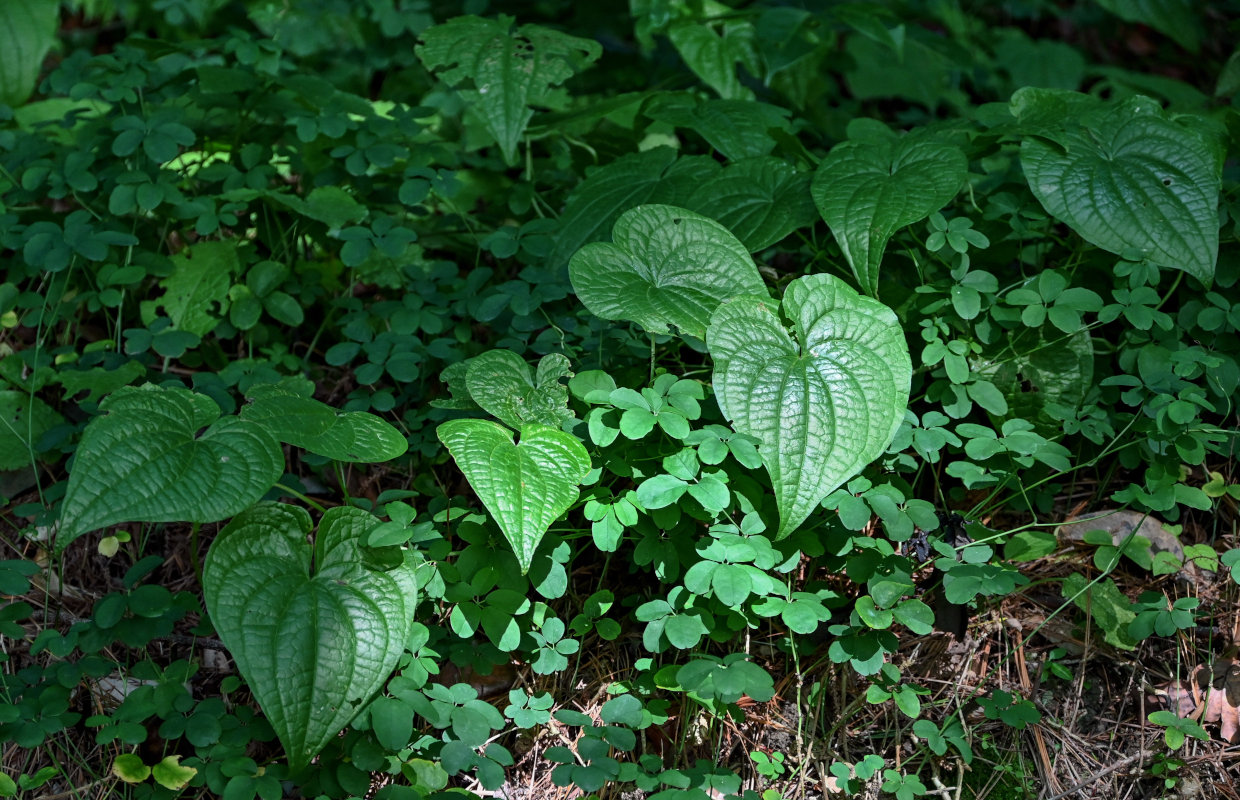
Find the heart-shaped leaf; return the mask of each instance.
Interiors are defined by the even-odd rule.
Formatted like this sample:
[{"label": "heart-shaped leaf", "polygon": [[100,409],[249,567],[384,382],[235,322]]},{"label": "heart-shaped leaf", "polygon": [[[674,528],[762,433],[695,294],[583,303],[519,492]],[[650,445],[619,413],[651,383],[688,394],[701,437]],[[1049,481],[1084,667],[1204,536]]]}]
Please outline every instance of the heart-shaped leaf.
[{"label": "heart-shaped leaf", "polygon": [[1022,89],[1013,96],[1012,107],[1019,119],[1036,119],[1043,126],[1057,108],[1077,112],[1058,120],[1058,129],[1050,129],[1046,138],[1026,138],[1021,144],[1021,160],[1030,188],[1047,212],[1068,225],[1084,239],[1107,251],[1129,257],[1132,250],[1157,265],[1183,270],[1209,287],[1213,279],[1219,246],[1218,213],[1222,163],[1220,147],[1190,118],[1169,119],[1153,99],[1137,96],[1106,110],[1099,103],[1094,113],[1079,114],[1085,96],[1051,91]]},{"label": "heart-shaped leaf", "polygon": [[662,205],[643,205],[625,212],[615,223],[612,243],[591,243],[580,249],[570,260],[570,279],[579,298],[594,315],[605,319],[634,321],[651,333],[666,333],[670,324],[683,333],[703,339],[712,312],[724,299],[744,294],[766,294],[765,286],[747,249],[732,233],[715,221],[685,209]]},{"label": "heart-shaped leaf", "polygon": [[751,252],[757,252],[779,241],[795,230],[812,224],[815,219],[815,206],[809,190],[810,180],[809,175],[799,174],[784,160],[772,157],[761,157],[737,162],[701,184],[687,204],[696,211],[718,221],[736,235]]},{"label": "heart-shaped leaf", "polygon": [[897,230],[925,218],[951,201],[963,184],[968,164],[963,153],[953,145],[930,139],[892,136],[842,143],[833,148],[814,176],[811,192],[820,213],[829,226],[863,291],[872,296],[876,296],[881,261],[887,242]]},{"label": "heart-shaped leaf", "polygon": [[880,455],[892,440],[906,409],[911,381],[911,360],[901,325],[893,311],[876,301],[859,295],[839,279],[829,275],[813,275],[794,280],[786,289],[782,311],[794,323],[795,340],[788,334],[773,302],[746,296],[721,305],[713,317],[706,341],[715,366],[713,381],[718,405],[737,431],[758,438],[761,455],[771,477],[780,514],[779,539],[791,533],[827,495]]},{"label": "heart-shaped leaf", "polygon": [[220,417],[220,410],[211,398],[180,388],[164,388],[149,385],[122,388],[100,402],[101,415],[87,425],[78,448],[62,507],[56,546],[59,551],[83,533],[120,522],[217,521],[234,515],[257,501],[281,476],[285,462],[279,443],[260,425],[235,417]]},{"label": "heart-shaped leaf", "polygon": [[313,387],[309,381],[286,379],[280,383],[255,385],[246,393],[252,402],[241,410],[241,418],[258,424],[281,441],[337,461],[374,463],[387,461],[402,455],[407,449],[407,440],[397,429],[375,415],[365,412],[341,412],[310,397]]},{"label": "heart-shaped leaf", "polygon": [[559,379],[573,376],[568,358],[561,354],[550,354],[541,358],[535,374],[521,357],[508,350],[491,350],[470,360],[466,380],[467,389],[475,402],[483,409],[514,429],[520,429],[525,423],[536,423],[557,427],[574,415],[568,410],[568,389]]},{"label": "heart-shaped leaf", "polygon": [[371,570],[363,566],[362,541],[381,521],[362,510],[346,506],[329,509],[322,518],[312,546],[306,541],[313,528],[309,514],[299,507],[264,502],[237,515],[215,538],[205,562],[203,576],[204,597],[211,620],[284,747],[291,767],[296,773],[348,724],[389,677],[408,640],[416,597],[414,567],[408,560],[388,571]]},{"label": "heart-shaped leaf", "polygon": [[578,486],[592,467],[590,458],[581,442],[571,435],[544,425],[528,424],[521,428],[520,444],[513,444],[512,432],[493,422],[461,419],[445,422],[438,427],[437,435],[447,448],[479,498],[493,517],[515,552],[523,574],[527,573],[538,545],[552,523],[567,511],[579,496]]},{"label": "heart-shaped leaf", "polygon": [[37,453],[36,444],[43,434],[63,422],[62,416],[41,400],[24,392],[11,390],[0,390],[0,471],[14,470],[31,466],[33,456]]},{"label": "heart-shaped leaf", "polygon": [[55,0],[7,0],[0,4],[0,103],[16,107],[22,105],[36,86],[45,55],[55,42],[60,3]]}]

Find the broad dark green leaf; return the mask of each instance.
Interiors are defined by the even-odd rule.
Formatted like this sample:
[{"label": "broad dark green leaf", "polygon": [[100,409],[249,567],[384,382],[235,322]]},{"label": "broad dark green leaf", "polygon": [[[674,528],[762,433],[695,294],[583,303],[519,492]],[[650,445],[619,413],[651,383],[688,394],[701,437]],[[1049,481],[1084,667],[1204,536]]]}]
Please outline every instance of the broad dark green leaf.
[{"label": "broad dark green leaf", "polygon": [[490,513],[512,547],[524,574],[529,570],[535,550],[551,524],[566,512],[579,496],[578,486],[592,467],[590,458],[581,442],[571,435],[544,425],[528,424],[522,428],[520,442],[514,445],[511,431],[493,422],[480,420],[452,420],[439,425],[437,433],[479,498]]},{"label": "broad dark green leaf", "polygon": [[613,229],[613,242],[588,244],[572,257],[569,269],[573,287],[582,303],[599,318],[633,320],[651,333],[666,333],[670,324],[683,333],[703,339],[710,316],[722,300],[742,294],[765,294],[765,287],[747,248],[721,224],[699,214],[671,206],[649,205],[635,208],[622,215]]},{"label": "broad dark green leaf", "polygon": [[964,183],[967,167],[965,155],[955,146],[928,138],[907,136],[898,139],[893,136],[861,141],[849,141],[837,145],[820,165],[813,179],[812,195],[820,213],[827,223],[863,290],[869,295],[876,296],[881,262],[887,242],[897,230],[923,219],[950,202]]},{"label": "broad dark green leaf", "polygon": [[775,145],[775,140],[768,132],[773,129],[786,131],[789,127],[787,111],[779,107],[755,101],[725,100],[704,100],[689,93],[668,93],[654,97],[644,108],[644,114],[653,119],[695,131],[720,153],[732,161],[770,154]]},{"label": "broad dark green leaf", "polygon": [[650,150],[627,155],[588,172],[587,176],[573,191],[560,218],[560,228],[550,260],[552,267],[565,265],[576,251],[585,244],[602,239],[621,214],[636,206],[647,203],[682,205],[702,183],[720,170],[719,164],[708,156],[679,158],[671,147],[657,147]]},{"label": "broad dark green leaf", "polygon": [[[1026,89],[1013,95],[1012,110],[1021,121],[1034,120],[1044,135],[1025,138],[1021,146],[1021,161],[1031,190],[1049,214],[1064,222],[1086,240],[1107,251],[1133,258],[1134,251],[1155,264],[1185,271],[1206,285],[1212,284],[1219,248],[1218,211],[1222,164],[1222,150],[1194,117],[1169,118],[1154,101],[1140,95],[1113,107],[1100,108],[1079,94]],[[1097,108],[1093,113],[1082,113],[1082,109]]]},{"label": "broad dark green leaf", "polygon": [[260,425],[235,417],[220,418],[220,410],[211,398],[179,388],[161,388],[148,384],[138,388],[125,387],[101,401],[102,414],[87,425],[77,451],[62,507],[56,549],[61,550],[82,534],[119,522],[217,521],[230,517],[256,502],[279,478],[285,465],[278,441]]},{"label": "broad dark green leaf", "polygon": [[744,64],[752,74],[757,75],[759,59],[754,42],[754,29],[752,23],[742,18],[717,22],[680,21],[669,27],[668,36],[690,69],[705,83],[715,90],[722,98],[741,101],[751,101],[754,93],[742,84],[737,73],[737,64]]},{"label": "broad dark green leaf", "polygon": [[190,247],[172,257],[173,273],[160,284],[164,290],[163,296],[157,301],[142,303],[144,318],[153,318],[155,305],[160,306],[172,321],[172,328],[194,334],[201,337],[214,330],[228,310],[228,293],[232,282],[231,277],[240,271],[236,242],[204,241]]},{"label": "broad dark green leaf", "polygon": [[1098,5],[1127,21],[1147,25],[1167,35],[1190,52],[1197,53],[1200,49],[1202,34],[1202,21],[1206,18],[1201,12],[1201,6],[1194,0],[1098,0]]},{"label": "broad dark green leaf", "polygon": [[388,461],[405,453],[408,445],[404,435],[389,423],[368,412],[341,412],[311,397],[312,384],[287,380],[277,385],[263,384],[254,386],[246,393],[251,402],[241,410],[241,418],[259,425],[281,441],[337,461],[373,463]]},{"label": "broad dark green leaf", "polygon": [[60,4],[58,0],[5,0],[0,5],[0,103],[15,107],[24,103],[35,87],[45,56],[54,43]]},{"label": "broad dark green leaf", "polygon": [[218,534],[206,558],[203,574],[204,598],[211,620],[284,747],[294,772],[299,770],[346,726],[389,677],[408,639],[416,598],[414,567],[409,561],[384,572],[363,567],[362,541],[381,521],[358,508],[343,506],[327,510],[310,545],[307,541],[313,527],[308,513],[299,507],[264,502],[239,514]]},{"label": "broad dark green leaf", "polygon": [[880,455],[894,437],[907,404],[911,379],[911,360],[900,323],[892,310],[871,298],[862,297],[833,275],[813,275],[794,280],[786,290],[781,312],[794,323],[795,340],[784,327],[777,304],[765,299],[744,297],[722,304],[712,318],[706,341],[715,366],[713,379],[718,405],[737,431],[756,437],[775,492],[780,515],[779,538],[789,535],[816,508],[823,498]]},{"label": "broad dark green leaf", "polygon": [[767,156],[739,161],[702,183],[686,204],[689,208],[715,220],[730,230],[752,252],[757,252],[781,240],[795,230],[811,225],[815,219],[815,206],[809,190],[811,177],[796,172],[789,164],[781,159]]},{"label": "broad dark green leaf", "polygon": [[456,88],[481,119],[487,130],[496,139],[508,163],[515,163],[519,144],[535,107],[555,109],[562,106],[566,95],[553,89],[601,56],[602,48],[596,41],[572,36],[538,25],[525,25],[515,29],[512,17],[501,15],[497,20],[472,16],[458,17],[424,31],[415,52],[429,71],[438,71],[445,82]]}]

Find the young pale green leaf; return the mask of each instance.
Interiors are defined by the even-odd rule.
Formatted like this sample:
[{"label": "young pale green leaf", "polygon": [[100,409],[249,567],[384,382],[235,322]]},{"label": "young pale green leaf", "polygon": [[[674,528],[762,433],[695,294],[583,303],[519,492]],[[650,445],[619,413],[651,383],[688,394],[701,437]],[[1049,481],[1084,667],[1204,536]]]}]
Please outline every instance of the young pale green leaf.
[{"label": "young pale green leaf", "polygon": [[33,457],[37,452],[34,445],[44,433],[63,422],[62,416],[41,400],[24,392],[4,389],[0,394],[0,471],[13,470],[31,466]]},{"label": "young pale green leaf", "polygon": [[513,29],[514,20],[506,15],[493,20],[464,15],[425,30],[415,51],[427,70],[438,71],[445,82],[456,88],[481,119],[487,130],[495,139],[509,163],[516,163],[517,149],[535,106],[553,108],[563,104],[553,88],[596,60],[602,53],[602,47],[595,41],[572,36],[538,25],[526,25]]},{"label": "young pale green leaf", "polygon": [[713,316],[706,341],[714,363],[714,384],[718,405],[737,431],[756,437],[775,492],[780,515],[779,538],[789,535],[829,493],[845,482],[883,452],[896,433],[907,404],[911,380],[911,360],[900,322],[891,310],[875,300],[861,296],[833,275],[812,275],[792,281],[785,294],[782,312],[795,324],[795,341],[784,327],[774,302],[746,296],[721,305]]},{"label": "young pale green leaf", "polygon": [[491,350],[470,360],[466,380],[467,389],[475,402],[482,408],[509,426],[518,430],[526,423],[537,423],[557,428],[573,415],[568,409],[568,388],[560,379],[573,376],[568,358],[561,354],[549,354],[540,360],[536,372],[519,356],[508,350]]},{"label": "young pale green leaf", "polygon": [[203,574],[204,597],[211,620],[284,747],[293,771],[298,771],[351,721],[392,672],[408,638],[416,596],[415,570],[409,561],[384,572],[363,567],[362,542],[380,520],[355,507],[335,507],[324,513],[312,546],[306,541],[313,528],[309,514],[299,507],[265,502],[240,513],[218,534],[206,558]]},{"label": "young pale green leaf", "polygon": [[235,417],[220,418],[220,410],[211,398],[179,388],[162,388],[147,384],[138,388],[125,387],[101,401],[102,415],[89,422],[79,444],[62,507],[56,547],[59,551],[84,533],[115,523],[131,521],[156,522],[179,521],[212,522],[231,517],[255,502],[280,478],[285,461],[278,441],[260,425]]},{"label": "young pale green leaf", "polygon": [[963,184],[968,163],[960,148],[930,138],[894,137],[861,141],[849,141],[836,146],[820,165],[814,177],[811,192],[820,213],[828,225],[863,290],[869,295],[876,296],[881,261],[887,242],[896,231],[926,217],[951,201]]},{"label": "young pale green leaf", "polygon": [[712,312],[727,298],[745,294],[765,295],[766,289],[747,248],[719,223],[685,209],[661,205],[646,205],[632,209],[621,216],[613,229],[613,243],[589,243],[574,255],[569,264],[571,282],[579,298],[594,315],[605,319],[634,321],[651,333],[666,333],[670,324],[683,333],[703,339]]},{"label": "young pale green leaf", "polygon": [[227,311],[230,276],[240,272],[236,243],[219,241],[203,241],[171,257],[174,273],[160,283],[165,292],[159,301],[143,302],[144,320],[154,316],[155,305],[161,305],[172,321],[172,328],[202,336],[213,330]]},{"label": "young pale green leaf", "polygon": [[375,415],[365,412],[341,412],[309,396],[312,388],[288,380],[276,385],[256,385],[246,392],[251,402],[241,410],[241,418],[260,426],[281,441],[337,461],[373,463],[387,461],[402,455],[407,449],[407,441],[400,431]]},{"label": "young pale green leaf", "polygon": [[810,176],[797,173],[785,160],[773,157],[761,157],[740,161],[724,169],[712,178],[702,183],[686,205],[699,213],[716,220],[735,234],[751,252],[757,252],[781,240],[795,230],[813,224],[815,217],[814,203],[809,191]]},{"label": "young pale green leaf", "polygon": [[538,545],[552,523],[567,511],[579,496],[578,486],[591,468],[590,458],[581,442],[571,435],[544,425],[528,424],[522,427],[519,444],[514,444],[511,431],[491,421],[461,419],[445,422],[438,427],[437,435],[447,448],[479,498],[495,520],[516,554],[523,574],[527,573]]},{"label": "young pale green leaf", "polygon": [[[1059,127],[1049,133],[1055,144],[1028,136],[1021,144],[1021,160],[1030,188],[1048,213],[1067,224],[1084,239],[1108,252],[1127,255],[1136,251],[1153,264],[1185,271],[1209,287],[1213,280],[1219,245],[1218,209],[1222,165],[1221,150],[1192,118],[1171,119],[1149,98],[1138,96],[1100,113],[1066,115],[1057,120]],[[1044,124],[1056,108],[1076,109],[1081,103],[1064,102],[1063,96],[1082,97],[1071,93],[1024,89],[1012,96],[1013,110],[1022,121],[1029,116]]]},{"label": "young pale green leaf", "polygon": [[36,85],[45,55],[54,43],[60,4],[57,0],[7,0],[0,4],[0,103],[15,107],[24,103]]}]

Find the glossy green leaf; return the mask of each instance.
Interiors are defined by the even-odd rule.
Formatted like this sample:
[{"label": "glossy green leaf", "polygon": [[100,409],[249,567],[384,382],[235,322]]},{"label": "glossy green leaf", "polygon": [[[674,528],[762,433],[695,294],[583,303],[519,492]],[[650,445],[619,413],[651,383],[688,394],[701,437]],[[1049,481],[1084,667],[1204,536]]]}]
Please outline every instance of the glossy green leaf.
[{"label": "glossy green leaf", "polygon": [[837,145],[821,163],[814,177],[811,192],[820,213],[828,225],[864,292],[876,296],[881,262],[887,242],[896,231],[922,219],[949,203],[963,185],[967,168],[966,156],[956,147],[930,138],[894,137],[861,141],[849,141]]},{"label": "glossy green leaf", "polygon": [[442,79],[456,89],[481,119],[487,130],[495,139],[509,163],[515,163],[518,145],[535,108],[559,108],[567,97],[554,88],[598,58],[603,50],[596,41],[572,36],[538,25],[525,25],[515,29],[512,17],[501,16],[495,20],[472,16],[458,17],[424,31],[415,52],[428,70],[439,71]]},{"label": "glossy green leaf", "polygon": [[22,391],[4,390],[0,392],[0,471],[13,470],[31,466],[33,457],[38,451],[34,449],[39,438],[50,429],[63,422],[61,415],[41,400]]},{"label": "glossy green leaf", "polygon": [[0,103],[15,107],[24,103],[35,87],[45,56],[54,43],[60,4],[58,0],[5,0],[0,6]]},{"label": "glossy green leaf", "polygon": [[571,435],[544,425],[528,424],[522,427],[519,444],[514,444],[512,432],[494,422],[478,420],[452,420],[439,425],[437,433],[481,501],[490,513],[512,547],[524,574],[529,570],[536,549],[551,524],[566,512],[579,496],[578,486],[592,467],[590,458],[581,442]]},{"label": "glossy green leaf", "polygon": [[313,387],[308,381],[300,382],[290,379],[274,385],[266,384],[255,385],[246,393],[251,402],[241,410],[240,418],[259,425],[280,441],[337,461],[373,463],[388,461],[407,452],[407,440],[399,430],[375,415],[365,412],[342,412],[310,397]]},{"label": "glossy green leaf", "polygon": [[814,275],[796,279],[787,287],[781,312],[794,323],[795,339],[787,332],[774,302],[746,296],[721,305],[712,318],[706,341],[715,366],[713,379],[718,405],[737,431],[756,437],[775,492],[780,515],[778,537],[787,536],[814,510],[823,498],[880,455],[894,437],[907,404],[911,378],[911,360],[900,323],[893,312],[879,302],[861,296],[833,275]]},{"label": "glossy green leaf", "polygon": [[74,460],[62,508],[56,547],[62,549],[83,533],[126,521],[163,522],[173,521],[214,522],[234,515],[257,501],[279,479],[285,465],[278,441],[260,425],[235,417],[220,418],[220,410],[211,398],[179,388],[161,388],[150,385],[123,388],[101,401],[102,414],[86,426]]},{"label": "glossy green leaf", "polygon": [[752,252],[757,252],[781,240],[797,229],[811,225],[815,220],[815,206],[809,190],[811,177],[796,172],[786,161],[773,157],[760,157],[740,161],[725,168],[715,176],[703,182],[686,204],[689,208],[715,220],[730,230]]},{"label": "glossy green leaf", "polygon": [[1218,213],[1222,163],[1221,149],[1192,117],[1172,119],[1152,100],[1138,95],[1121,104],[1082,114],[1079,109],[1088,101],[1072,93],[1025,89],[1012,96],[1013,111],[1021,121],[1031,118],[1048,128],[1043,135],[1023,139],[1020,158],[1031,190],[1049,214],[1066,223],[1084,239],[1105,250],[1130,258],[1133,251],[1161,266],[1184,270],[1207,286],[1212,284],[1219,248]]},{"label": "glossy green leaf", "polygon": [[561,354],[549,354],[541,359],[535,372],[520,356],[508,350],[491,350],[469,360],[466,383],[470,395],[479,406],[509,426],[518,430],[526,423],[537,423],[557,428],[574,414],[568,410],[568,387],[560,380],[572,376],[569,359]]},{"label": "glossy green leaf", "polygon": [[293,771],[299,770],[346,726],[389,677],[408,639],[416,597],[415,570],[409,561],[384,572],[363,567],[362,542],[380,520],[357,508],[344,506],[327,510],[310,545],[306,540],[313,530],[309,514],[299,507],[265,502],[240,513],[218,534],[206,558],[203,574],[204,599],[212,621],[267,718],[283,744]]},{"label": "glossy green leaf", "polygon": [[577,252],[570,262],[570,279],[579,298],[594,315],[605,319],[634,321],[651,333],[667,333],[670,325],[685,333],[702,339],[711,314],[724,299],[744,294],[765,294],[765,287],[747,248],[721,224],[699,214],[671,206],[651,205],[636,207],[622,215],[613,229],[613,243],[591,243]]}]

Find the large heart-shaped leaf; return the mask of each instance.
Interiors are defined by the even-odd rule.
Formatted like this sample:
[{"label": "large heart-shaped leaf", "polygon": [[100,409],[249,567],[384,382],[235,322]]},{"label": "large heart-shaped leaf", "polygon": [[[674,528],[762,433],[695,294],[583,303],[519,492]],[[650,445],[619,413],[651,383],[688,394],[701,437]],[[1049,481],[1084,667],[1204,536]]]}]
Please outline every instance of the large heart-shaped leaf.
[{"label": "large heart-shaped leaf", "polygon": [[438,427],[437,435],[447,448],[479,498],[493,517],[515,552],[523,574],[528,572],[537,546],[552,523],[567,511],[579,496],[578,486],[591,468],[590,458],[581,442],[571,435],[544,425],[528,424],[521,429],[520,444],[514,444],[511,432],[494,422],[462,419],[445,422]]},{"label": "large heart-shaped leaf", "polygon": [[[1020,158],[1031,190],[1049,214],[1066,223],[1084,239],[1103,249],[1130,258],[1144,258],[1159,265],[1183,270],[1208,286],[1212,283],[1219,248],[1218,211],[1222,167],[1221,148],[1189,118],[1169,119],[1154,100],[1138,96],[1109,109],[1082,114],[1083,95],[1024,89],[1015,94],[1011,103],[1018,118],[1036,120],[1043,135],[1022,141]],[[1051,116],[1062,108],[1064,114],[1057,127],[1047,127]]]},{"label": "large heart-shaped leaf", "polygon": [[720,408],[736,430],[760,439],[759,449],[772,480],[780,515],[779,538],[790,534],[830,492],[849,479],[883,452],[895,435],[907,404],[911,379],[911,360],[902,328],[894,312],[877,301],[861,296],[834,275],[813,275],[794,280],[784,293],[783,312],[794,323],[795,339],[786,331],[773,302],[746,296],[721,305],[712,318],[706,341],[714,363],[713,385]]},{"label": "large heart-shaped leaf", "polygon": [[279,443],[260,425],[235,417],[220,418],[220,410],[211,398],[179,388],[161,388],[148,384],[141,387],[125,387],[101,401],[102,414],[87,425],[76,454],[62,507],[56,546],[61,550],[81,534],[112,524],[129,521],[160,522],[174,521],[213,522],[232,516],[257,501],[279,479],[285,462]]},{"label": "large heart-shaped leaf", "polygon": [[262,384],[251,387],[246,394],[252,402],[241,410],[241,419],[257,423],[281,441],[337,461],[377,463],[390,460],[404,454],[408,446],[406,438],[393,426],[376,416],[366,412],[341,412],[311,397],[313,386],[309,381],[287,379],[279,384]]},{"label": "large heart-shaped leaf", "polygon": [[0,6],[0,103],[16,107],[24,103],[36,85],[45,55],[55,42],[60,3],[56,0],[5,0]]},{"label": "large heart-shaped leaf", "polygon": [[887,242],[897,230],[920,220],[947,204],[963,186],[968,164],[963,153],[953,145],[931,139],[906,137],[844,142],[836,146],[819,166],[812,185],[812,195],[820,213],[829,226],[864,292],[876,296],[881,261]]},{"label": "large heart-shaped leaf", "polygon": [[493,349],[470,360],[465,383],[470,395],[480,407],[514,429],[520,429],[525,423],[536,423],[557,427],[574,415],[568,409],[568,388],[559,380],[573,375],[568,358],[561,354],[549,354],[540,360],[536,372],[532,372],[528,364],[521,357],[510,351]]},{"label": "large heart-shaped leaf", "polygon": [[798,173],[784,160],[772,156],[741,160],[702,183],[686,205],[694,210],[721,223],[739,238],[751,252],[757,252],[779,241],[795,230],[813,224],[815,217],[815,206],[809,190],[810,180],[808,175]]},{"label": "large heart-shaped leaf", "polygon": [[695,131],[722,155],[732,160],[768,155],[774,148],[777,140],[768,133],[772,130],[788,131],[789,126],[787,109],[751,100],[703,100],[692,93],[661,93],[650,100],[642,112],[652,119]]},{"label": "large heart-shaped leaf", "polygon": [[683,333],[703,339],[711,314],[724,299],[744,294],[765,294],[765,287],[747,248],[722,225],[706,217],[681,208],[662,205],[644,205],[622,214],[613,228],[613,242],[587,244],[572,257],[569,267],[571,280],[578,297],[594,315],[605,319],[634,321],[651,333],[666,333],[670,324]]},{"label": "large heart-shaped leaf", "polygon": [[211,620],[284,747],[293,771],[301,770],[356,715],[392,672],[409,636],[416,596],[415,570],[408,560],[388,571],[372,570],[363,565],[361,542],[381,521],[356,507],[335,507],[324,513],[312,546],[306,540],[313,527],[308,513],[299,507],[264,502],[237,515],[216,537],[206,559],[203,574],[204,597]]}]

